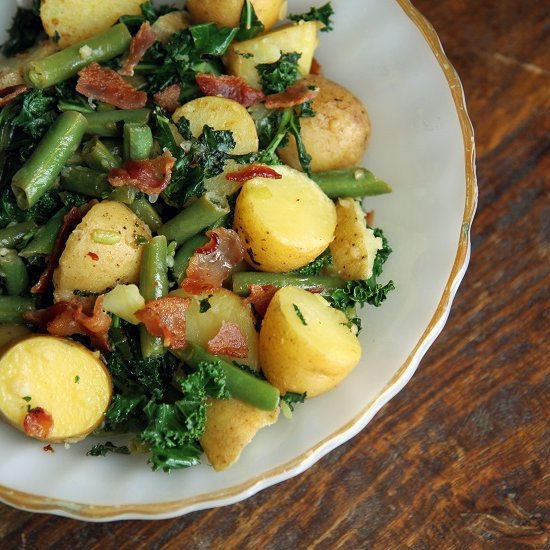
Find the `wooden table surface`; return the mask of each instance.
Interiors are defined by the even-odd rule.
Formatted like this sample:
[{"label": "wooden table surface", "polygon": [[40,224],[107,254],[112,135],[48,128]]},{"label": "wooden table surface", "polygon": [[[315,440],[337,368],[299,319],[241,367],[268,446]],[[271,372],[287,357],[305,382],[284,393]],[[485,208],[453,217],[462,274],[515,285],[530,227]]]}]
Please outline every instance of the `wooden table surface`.
[{"label": "wooden table surface", "polygon": [[549,126],[550,88],[550,4],[544,0],[415,0],[415,4],[433,24],[464,85],[468,108],[476,131],[479,204],[472,234],[473,255],[444,331],[422,361],[413,379],[357,437],[332,452],[301,476],[263,491],[244,502],[222,508],[194,513],[171,520],[93,524],[48,515],[22,512],[0,504],[0,548],[132,549],[137,548],[289,548],[462,549],[479,548],[518,549],[550,548],[550,184]]}]

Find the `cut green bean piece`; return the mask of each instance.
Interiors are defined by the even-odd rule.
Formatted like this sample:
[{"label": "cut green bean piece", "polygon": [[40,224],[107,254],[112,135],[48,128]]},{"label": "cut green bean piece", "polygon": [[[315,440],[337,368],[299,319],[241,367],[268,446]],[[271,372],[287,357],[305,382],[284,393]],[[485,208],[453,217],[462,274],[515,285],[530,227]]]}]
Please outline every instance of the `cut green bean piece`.
[{"label": "cut green bean piece", "polygon": [[39,227],[31,241],[27,245],[19,254],[21,257],[45,256],[49,255],[53,250],[56,238],[63,223],[64,217],[68,211],[68,209],[64,207],[59,210],[45,225]]},{"label": "cut green bean piece", "polygon": [[201,233],[192,237],[183,243],[176,253],[174,259],[173,272],[174,276],[178,282],[179,285],[185,276],[189,261],[196,249],[206,244],[210,239]]},{"label": "cut green bean piece", "polygon": [[120,136],[122,132],[118,127],[118,123],[128,123],[147,124],[150,113],[149,109],[144,108],[142,109],[128,109],[130,110],[117,109],[100,112],[96,112],[85,115],[88,123],[86,134],[108,137],[113,137]]},{"label": "cut green bean piece", "polygon": [[113,168],[119,167],[121,163],[119,159],[114,156],[111,152],[97,137],[94,137],[87,142],[86,142],[82,148],[82,158],[90,168],[102,172],[107,172]]},{"label": "cut green bean piece", "polygon": [[227,204],[223,206],[211,200],[214,195],[211,193],[206,193],[188,206],[173,218],[164,224],[159,229],[159,234],[165,235],[169,241],[175,241],[180,245],[197,233],[213,224],[229,212],[229,207]]},{"label": "cut green bean piece", "polygon": [[120,186],[122,187],[111,188],[112,190],[108,198],[115,201],[120,202],[130,207],[133,203],[135,199],[137,193],[137,189],[131,186]]},{"label": "cut green bean piece", "polygon": [[107,180],[107,174],[81,166],[63,167],[60,176],[61,187],[65,190],[71,191],[95,198],[101,198],[109,194],[114,189]]},{"label": "cut green bean piece", "polygon": [[148,125],[128,122],[124,124],[123,131],[123,155],[125,160],[144,160],[150,158],[153,147],[153,137],[151,129]]},{"label": "cut green bean piece", "polygon": [[128,205],[131,210],[143,221],[148,225],[152,232],[157,232],[162,224],[162,220],[160,216],[149,201],[144,196],[136,199]]},{"label": "cut green bean piece", "polygon": [[41,59],[27,62],[23,69],[25,79],[30,86],[38,88],[47,88],[65,80],[77,74],[80,70],[94,62],[100,62],[109,60],[125,52],[128,48],[132,38],[125,24],[117,24],[104,32]]},{"label": "cut green bean piece", "polygon": [[322,295],[329,295],[335,290],[346,287],[346,281],[337,277],[327,276],[302,276],[289,273],[244,272],[238,272],[233,274],[232,279],[232,291],[242,296],[247,296],[249,292],[249,287],[254,284],[263,286],[272,285],[279,288],[289,286],[293,286],[310,290],[314,289],[319,290]]},{"label": "cut green bean piece", "polygon": [[273,410],[278,406],[280,398],[280,394],[277,388],[273,386],[266,381],[258,378],[242,369],[206,352],[202,347],[188,342],[186,346],[183,350],[173,350],[174,354],[192,368],[196,369],[201,362],[215,362],[219,363],[226,377],[226,383],[230,395],[259,409],[267,411]]},{"label": "cut green bean piece", "polygon": [[[168,290],[167,267],[167,242],[165,237],[159,235],[151,239],[148,243],[144,245],[141,265],[139,287],[140,292],[146,302],[152,300],[165,296]],[[163,355],[166,351],[162,339],[151,335],[147,330],[144,325],[140,325],[140,345],[143,358],[152,357],[157,357]]]},{"label": "cut green bean piece", "polygon": [[14,175],[12,181],[12,189],[16,197],[19,207],[24,210],[28,210],[50,189],[54,186],[63,166],[79,146],[87,125],[86,118],[80,113],[73,111],[68,111],[59,115],[50,129],[25,163]]},{"label": "cut green bean piece", "polygon": [[26,267],[23,261],[16,251],[12,249],[0,248],[0,274],[4,279],[7,292],[10,296],[18,296],[22,294],[27,290],[28,284],[28,276]]},{"label": "cut green bean piece", "polygon": [[373,173],[366,169],[361,167],[351,168],[324,172],[312,173],[311,177],[330,198],[345,197],[351,197],[358,198],[388,193],[392,191],[391,187],[385,182],[377,178]]},{"label": "cut green bean piece", "polygon": [[0,229],[0,247],[18,249],[24,247],[36,233],[38,226],[34,221],[25,221]]},{"label": "cut green bean piece", "polygon": [[9,323],[20,324],[24,322],[21,316],[23,312],[35,309],[34,299],[29,297],[9,296],[0,296],[0,323]]}]

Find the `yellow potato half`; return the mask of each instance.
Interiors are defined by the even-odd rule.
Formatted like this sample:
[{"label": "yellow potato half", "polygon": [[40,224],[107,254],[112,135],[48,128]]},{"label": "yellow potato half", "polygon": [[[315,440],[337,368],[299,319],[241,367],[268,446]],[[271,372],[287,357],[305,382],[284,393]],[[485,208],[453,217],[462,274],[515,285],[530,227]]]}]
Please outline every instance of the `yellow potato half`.
[{"label": "yellow potato half", "polygon": [[206,429],[201,439],[201,444],[210,463],[216,471],[220,471],[230,466],[237,461],[243,449],[248,445],[259,430],[264,427],[275,423],[279,414],[279,407],[272,411],[263,411],[240,401],[236,399],[218,400],[213,399],[209,401],[210,405],[207,411]]},{"label": "yellow potato half", "polygon": [[10,424],[25,432],[24,425],[26,416],[34,410],[43,409],[52,419],[53,423],[48,433],[38,436],[26,431],[26,434],[48,442],[70,442],[82,439],[100,425],[111,400],[112,386],[110,374],[99,357],[83,346],[71,340],[47,335],[34,335],[19,340],[3,349],[0,356],[0,412]]},{"label": "yellow potato half", "polygon": [[183,117],[189,121],[191,133],[195,137],[199,137],[203,131],[203,127],[207,125],[216,130],[227,130],[232,132],[236,145],[232,150],[232,154],[244,154],[258,151],[258,138],[254,121],[246,109],[237,102],[230,99],[213,96],[208,96],[195,99],[176,109],[172,116],[173,121],[176,122]]},{"label": "yellow potato half", "polygon": [[140,5],[144,0],[123,0],[101,1],[79,0],[41,0],[40,15],[46,33],[51,37],[59,36],[59,47],[64,48],[107,30],[123,15],[137,15],[141,13]]},{"label": "yellow potato half", "polygon": [[120,284],[138,283],[142,252],[142,239],[148,240],[152,237],[148,226],[125,205],[114,201],[103,201],[93,206],[69,237],[53,277],[56,301],[69,298],[74,290],[101,293]]},{"label": "yellow potato half", "polygon": [[259,64],[273,63],[279,60],[281,53],[289,53],[296,52],[301,54],[298,64],[301,75],[309,74],[314,53],[318,43],[318,37],[319,23],[315,21],[301,22],[289,24],[247,40],[231,44],[224,59],[229,72],[231,74],[243,77],[251,86],[261,88],[260,78],[255,66]]},{"label": "yellow potato half", "polygon": [[[301,133],[306,150],[312,156],[311,167],[313,172],[339,169],[359,164],[367,147],[370,135],[370,122],[366,108],[361,101],[345,88],[318,75],[309,75],[300,81],[309,86],[317,87],[319,92],[312,102],[312,107],[315,113],[314,117],[300,119]],[[288,145],[278,150],[279,157],[287,164],[300,170],[300,165],[294,137],[290,137]]]},{"label": "yellow potato half", "polygon": [[273,167],[275,171],[281,175],[282,179],[272,179],[256,177],[245,182],[237,199],[234,216],[234,227],[243,242],[247,262],[257,270],[269,272],[282,272],[291,271],[305,265],[313,260],[327,248],[332,239],[336,223],[336,215],[334,203],[325,195],[318,185],[303,173],[283,165]]},{"label": "yellow potato half", "polygon": [[343,380],[358,363],[361,356],[361,347],[357,338],[347,325],[348,321],[344,313],[330,306],[329,302],[319,295],[294,287],[286,287],[277,291],[269,305],[260,330],[260,361],[262,369],[269,382],[278,388],[283,396],[287,392],[307,393],[307,397],[314,397],[331,389]]}]

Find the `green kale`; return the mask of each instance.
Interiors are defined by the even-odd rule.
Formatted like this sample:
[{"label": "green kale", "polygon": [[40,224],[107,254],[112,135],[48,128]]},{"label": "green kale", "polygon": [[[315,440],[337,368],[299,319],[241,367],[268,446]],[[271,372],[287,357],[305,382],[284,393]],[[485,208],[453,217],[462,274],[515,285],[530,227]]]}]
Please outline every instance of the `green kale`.
[{"label": "green kale", "polygon": [[319,8],[312,7],[307,13],[301,14],[292,14],[288,16],[289,19],[295,21],[320,21],[323,25],[322,32],[327,32],[333,29],[331,18],[334,12],[330,2],[329,2]]},{"label": "green kale", "polygon": [[294,271],[294,273],[304,276],[314,276],[319,275],[322,270],[332,265],[332,257],[329,247],[323,253],[314,260],[308,264]]},{"label": "green kale", "polygon": [[220,57],[224,55],[238,31],[238,28],[232,28],[218,27],[213,23],[203,23],[203,24],[191,26],[189,30],[194,42],[195,51],[201,56],[207,55]]},{"label": "green kale", "polygon": [[87,456],[105,456],[108,454],[106,453],[123,454],[127,455],[131,453],[130,452],[127,446],[116,446],[111,442],[107,442],[103,444],[96,444],[87,452]]},{"label": "green kale", "polygon": [[284,53],[282,51],[279,60],[273,63],[266,63],[255,65],[262,85],[262,89],[265,94],[271,94],[284,91],[287,87],[295,83],[300,74],[298,64],[301,54],[297,52]]},{"label": "green kale", "polygon": [[14,126],[19,128],[35,142],[37,142],[42,138],[58,115],[55,108],[57,102],[55,97],[48,95],[41,89],[33,89],[23,95],[23,99],[19,113],[13,118],[11,122]]},{"label": "green kale", "polygon": [[123,15],[119,20],[133,30],[138,28],[143,22],[147,21],[152,24],[161,16],[177,9],[175,6],[165,5],[157,6],[159,7],[154,6],[152,2],[147,1],[140,4],[141,15]]},{"label": "green kale", "polygon": [[44,223],[49,220],[54,213],[59,209],[60,205],[57,195],[56,190],[49,190],[30,210],[23,210],[19,208],[14,194],[8,185],[0,193],[0,227],[4,227],[13,221],[20,222],[31,220],[36,221],[39,225]]},{"label": "green kale", "polygon": [[36,43],[37,39],[43,31],[43,26],[39,14],[39,1],[34,0],[34,4],[32,9],[18,8],[12,22],[11,26],[8,30],[8,40],[1,45],[0,49],[3,55],[9,57],[26,50],[32,47]]},{"label": "green kale", "polygon": [[377,277],[382,273],[383,268],[383,264],[385,263],[392,251],[384,234],[382,230],[378,228],[374,228],[373,232],[376,237],[380,237],[382,240],[382,247],[377,253],[373,265],[373,275]]},{"label": "green kale", "polygon": [[306,392],[302,393],[288,392],[280,398],[282,402],[286,403],[292,413],[294,410],[294,405],[300,403],[304,403],[307,396]]},{"label": "green kale", "polygon": [[240,24],[236,38],[237,40],[241,41],[253,38],[264,31],[264,25],[259,19],[250,0],[245,0],[241,14],[240,20]]}]

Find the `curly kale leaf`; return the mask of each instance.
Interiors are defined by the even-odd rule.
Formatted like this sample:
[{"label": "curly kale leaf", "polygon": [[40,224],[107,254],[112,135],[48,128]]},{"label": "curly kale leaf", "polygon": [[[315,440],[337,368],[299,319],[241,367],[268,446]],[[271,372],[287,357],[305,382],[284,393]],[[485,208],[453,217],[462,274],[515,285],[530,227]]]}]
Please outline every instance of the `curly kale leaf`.
[{"label": "curly kale leaf", "polygon": [[301,54],[297,52],[293,52],[285,53],[281,52],[280,58],[275,63],[266,63],[255,65],[262,85],[262,89],[265,94],[272,94],[284,91],[289,86],[295,83],[300,74],[298,64]]},{"label": "curly kale leaf", "polygon": [[264,31],[264,26],[258,17],[250,0],[245,0],[241,14],[239,28],[236,37],[237,40],[241,41],[253,38]]},{"label": "curly kale leaf", "polygon": [[3,55],[8,57],[31,48],[36,42],[38,37],[44,30],[39,14],[39,2],[34,0],[34,4],[32,9],[18,8],[8,31],[8,40],[1,45],[0,48]]},{"label": "curly kale leaf", "polygon": [[87,456],[105,456],[109,453],[130,455],[130,452],[127,446],[118,446],[109,441],[103,444],[96,444],[87,452]]},{"label": "curly kale leaf", "polygon": [[327,32],[333,29],[331,18],[334,12],[330,2],[329,2],[319,8],[312,7],[307,13],[301,14],[292,14],[288,16],[289,19],[295,21],[320,21],[323,25],[322,32]]},{"label": "curly kale leaf", "polygon": [[304,276],[315,276],[320,274],[323,269],[332,265],[332,257],[329,247],[323,253],[314,260],[308,264],[294,271],[294,273]]}]

